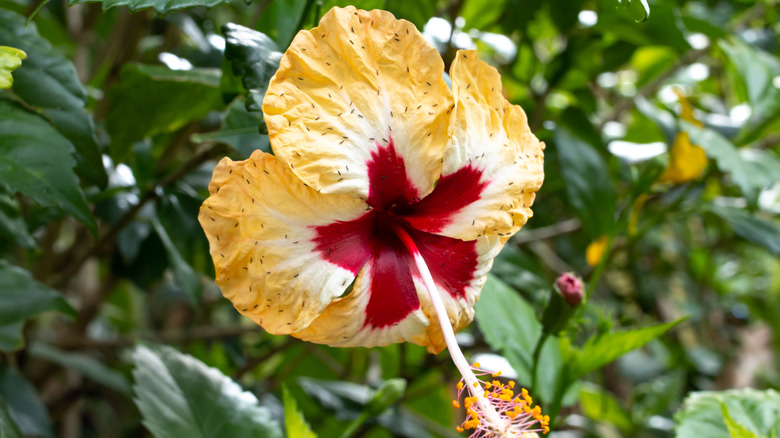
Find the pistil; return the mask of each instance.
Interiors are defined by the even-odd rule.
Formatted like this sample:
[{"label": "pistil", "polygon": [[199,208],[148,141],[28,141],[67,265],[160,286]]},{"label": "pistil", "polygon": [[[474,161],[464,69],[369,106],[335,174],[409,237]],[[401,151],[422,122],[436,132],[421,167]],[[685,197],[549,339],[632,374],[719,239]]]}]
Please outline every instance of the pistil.
[{"label": "pistil", "polygon": [[472,371],[468,362],[457,344],[456,338],[442,301],[426,263],[411,237],[399,224],[392,224],[393,230],[413,256],[414,260],[437,315],[450,356],[461,374],[472,395],[477,398],[476,402],[480,410],[487,418],[488,422],[502,430],[506,429],[502,420],[491,404],[484,396],[484,391],[480,382]]},{"label": "pistil", "polygon": [[[474,368],[482,375],[490,373],[480,369],[478,364],[470,365],[457,344],[456,337],[442,300],[429,269],[414,241],[406,230],[399,223],[391,222],[390,227],[399,238],[412,255],[437,316],[450,356],[462,376],[462,381],[458,384],[459,398],[465,386],[472,397],[466,397],[465,403],[469,418],[464,424],[466,429],[474,429],[473,437],[491,436],[528,438],[537,436],[535,432],[548,432],[549,418],[542,415],[538,407],[532,409],[532,400],[525,388],[518,397],[513,394],[514,381],[505,386],[498,381],[484,382],[475,375]],[[492,377],[497,377],[501,373],[494,373]],[[459,406],[456,399],[454,406]],[[459,426],[458,431],[465,430]],[[533,428],[537,422],[539,427]]]}]

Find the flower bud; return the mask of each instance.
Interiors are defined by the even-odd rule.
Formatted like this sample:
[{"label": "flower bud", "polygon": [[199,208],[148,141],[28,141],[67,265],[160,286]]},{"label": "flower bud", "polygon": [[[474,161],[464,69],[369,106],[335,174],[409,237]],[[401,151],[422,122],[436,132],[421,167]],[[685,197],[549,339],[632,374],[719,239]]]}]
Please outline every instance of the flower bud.
[{"label": "flower bud", "polygon": [[580,278],[570,273],[562,273],[555,281],[555,285],[558,290],[570,307],[577,307],[582,301],[584,294],[582,282]]}]

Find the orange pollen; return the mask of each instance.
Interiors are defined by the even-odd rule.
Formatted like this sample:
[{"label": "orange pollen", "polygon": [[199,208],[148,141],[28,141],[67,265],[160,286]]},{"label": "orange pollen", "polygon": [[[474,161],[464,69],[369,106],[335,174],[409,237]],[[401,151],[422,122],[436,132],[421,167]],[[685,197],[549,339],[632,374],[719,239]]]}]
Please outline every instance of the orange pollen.
[{"label": "orange pollen", "polygon": [[[543,415],[540,406],[533,406],[533,400],[526,388],[518,388],[520,394],[515,394],[516,381],[509,381],[505,384],[495,378],[501,374],[479,369],[473,369],[477,381],[464,385],[464,379],[458,383],[458,397],[451,403],[456,409],[460,407],[459,399],[463,396],[463,405],[466,411],[466,416],[463,422],[455,428],[459,432],[473,430],[471,437],[497,436],[509,432],[517,436],[529,436],[533,433],[545,434],[549,432],[549,416]],[[481,392],[485,399],[476,396],[477,392]],[[469,391],[463,395],[464,388]],[[493,376],[492,380],[483,380]],[[475,363],[475,368],[480,364]]]}]

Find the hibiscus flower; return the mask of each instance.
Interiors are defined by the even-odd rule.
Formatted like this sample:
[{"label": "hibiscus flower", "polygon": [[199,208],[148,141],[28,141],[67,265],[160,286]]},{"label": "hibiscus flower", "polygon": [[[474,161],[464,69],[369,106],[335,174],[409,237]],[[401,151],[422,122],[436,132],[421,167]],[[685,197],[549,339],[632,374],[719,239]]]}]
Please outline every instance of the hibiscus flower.
[{"label": "hibiscus flower", "polygon": [[[532,216],[531,206],[543,180],[543,145],[530,131],[524,111],[503,98],[500,77],[496,69],[479,60],[475,51],[458,51],[450,70],[451,90],[444,81],[444,62],[413,25],[379,9],[368,12],[349,7],[331,9],[314,29],[299,32],[286,52],[263,100],[263,111],[274,155],[256,151],[245,161],[235,162],[225,157],[216,167],[199,219],[209,240],[219,288],[238,310],[271,333],[334,346],[380,346],[403,341],[425,346],[431,353],[457,349],[453,333],[469,324],[486,275],[502,246]],[[470,368],[459,351],[458,368]],[[474,395],[475,379],[465,381]]]}]

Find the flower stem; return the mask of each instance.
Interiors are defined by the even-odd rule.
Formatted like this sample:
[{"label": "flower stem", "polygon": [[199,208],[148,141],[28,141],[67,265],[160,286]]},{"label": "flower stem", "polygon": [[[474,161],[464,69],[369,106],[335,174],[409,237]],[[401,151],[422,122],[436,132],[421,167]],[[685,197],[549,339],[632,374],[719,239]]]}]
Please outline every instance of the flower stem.
[{"label": "flower stem", "polygon": [[480,381],[473,372],[470,365],[457,344],[454,331],[439,293],[426,263],[411,237],[401,226],[394,225],[392,229],[412,255],[422,279],[429,297],[436,312],[445,342],[449,353],[455,365],[463,377],[464,381],[472,395],[478,399],[477,403],[489,422],[499,427],[504,422],[486,397]]},{"label": "flower stem", "polygon": [[548,333],[543,332],[538,339],[534,349],[532,358],[531,383],[531,391],[538,392],[538,378],[537,380],[538,367],[540,360],[542,348],[548,337]]}]

